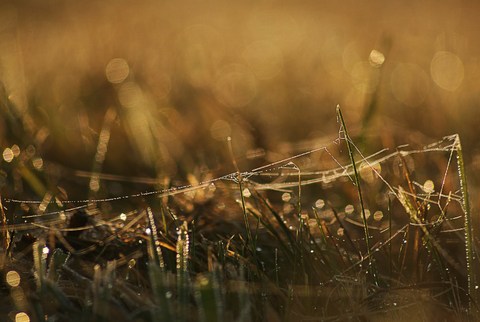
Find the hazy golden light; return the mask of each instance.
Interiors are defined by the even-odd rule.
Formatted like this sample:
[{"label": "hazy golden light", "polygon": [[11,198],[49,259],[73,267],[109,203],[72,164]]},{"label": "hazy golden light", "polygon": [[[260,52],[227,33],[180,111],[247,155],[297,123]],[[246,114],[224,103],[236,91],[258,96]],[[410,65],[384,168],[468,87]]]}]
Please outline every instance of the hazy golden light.
[{"label": "hazy golden light", "polygon": [[177,55],[176,59],[178,64],[191,84],[196,87],[201,87],[210,86],[213,81],[217,67],[224,56],[224,50],[225,42],[222,38],[220,33],[216,29],[209,25],[205,24],[194,24],[187,27],[178,37],[176,41],[176,45]]},{"label": "hazy golden light", "polygon": [[220,72],[215,85],[215,96],[220,102],[230,107],[241,107],[246,105],[251,102],[257,93],[257,82],[255,77],[249,69],[242,65],[238,64],[233,64],[226,67]]},{"label": "hazy golden light", "polygon": [[3,151],[3,158],[6,162],[10,163],[13,159],[14,158],[14,154],[12,150],[13,149],[7,148]]},{"label": "hazy golden light", "polygon": [[6,275],[6,283],[12,287],[17,287],[20,283],[21,279],[19,274],[15,271],[8,271]]},{"label": "hazy golden light", "polygon": [[258,79],[270,79],[276,76],[280,72],[283,67],[283,55],[279,47],[274,44],[274,43],[266,41],[258,41],[249,45],[243,53],[243,56],[249,66]]},{"label": "hazy golden light", "polygon": [[229,123],[223,120],[217,120],[211,125],[210,130],[211,137],[216,140],[221,141],[225,141],[225,139],[231,135],[231,128]]},{"label": "hazy golden light", "polygon": [[430,69],[432,78],[437,85],[441,88],[448,91],[455,91],[461,84],[464,78],[464,66],[462,60],[456,55],[450,52],[444,51],[438,51],[434,56],[431,62]]},{"label": "hazy golden light", "polygon": [[122,83],[128,76],[130,72],[130,70],[128,64],[124,59],[120,58],[113,58],[107,65],[105,71],[106,77],[109,82],[116,84]]},{"label": "hazy golden light", "polygon": [[322,62],[325,69],[330,75],[337,78],[341,78],[344,71],[344,61],[343,57],[344,51],[344,46],[341,44],[339,39],[334,35],[330,35],[325,41],[322,48],[320,52]]},{"label": "hazy golden light", "polygon": [[359,44],[355,41],[354,41],[345,46],[345,47],[343,51],[342,59],[344,68],[348,73],[351,73],[355,64],[356,64],[362,61],[362,58],[358,52],[359,52],[358,48]]},{"label": "hazy golden light", "polygon": [[415,107],[423,103],[429,90],[429,80],[427,75],[418,65],[401,63],[396,66],[391,75],[390,82],[392,93],[397,100],[409,106]]},{"label": "hazy golden light", "polygon": [[246,27],[252,40],[268,40],[279,46],[281,50],[290,50],[297,47],[304,37],[304,32],[296,18],[287,11],[285,10],[254,10],[251,14],[246,23]]},{"label": "hazy golden light", "polygon": [[355,88],[359,91],[363,93],[371,93],[375,90],[379,80],[378,70],[372,68],[369,62],[360,62],[354,65],[351,71],[351,75],[353,84]]}]

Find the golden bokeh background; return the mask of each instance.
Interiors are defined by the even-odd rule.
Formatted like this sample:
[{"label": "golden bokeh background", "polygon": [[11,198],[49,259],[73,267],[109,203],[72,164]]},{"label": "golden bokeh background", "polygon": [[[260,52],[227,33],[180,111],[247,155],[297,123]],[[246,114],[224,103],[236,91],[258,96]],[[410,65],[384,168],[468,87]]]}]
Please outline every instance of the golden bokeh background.
[{"label": "golden bokeh background", "polygon": [[[0,73],[2,108],[0,141],[5,165],[25,150],[35,168],[56,172],[55,164],[79,171],[160,178],[216,171],[224,173],[232,169],[224,139],[233,137],[234,150],[242,167],[255,163],[270,162],[299,150],[314,147],[326,137],[335,138],[339,126],[334,108],[340,103],[353,134],[363,136],[364,148],[372,152],[382,146],[393,148],[398,144],[435,141],[446,135],[459,132],[463,140],[473,181],[480,164],[478,137],[480,90],[480,44],[476,35],[480,25],[477,16],[479,5],[472,1],[344,1],[340,2],[326,1],[122,1],[5,1],[0,7]],[[92,192],[100,189],[99,177],[92,176],[89,182]],[[369,137],[382,139],[368,144]]]}]

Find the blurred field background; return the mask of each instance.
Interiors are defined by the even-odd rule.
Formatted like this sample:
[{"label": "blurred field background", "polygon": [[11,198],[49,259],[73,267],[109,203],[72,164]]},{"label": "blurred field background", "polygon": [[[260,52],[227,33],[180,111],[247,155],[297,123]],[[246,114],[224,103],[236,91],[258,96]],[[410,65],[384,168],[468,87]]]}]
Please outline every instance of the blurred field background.
[{"label": "blurred field background", "polygon": [[[400,3],[381,1],[176,1],[3,1],[0,5],[0,141],[1,154],[0,185],[2,197],[32,200],[74,200],[112,197],[197,183],[236,171],[225,139],[232,136],[233,152],[241,170],[248,170],[309,150],[330,145],[338,137],[339,127],[335,107],[340,104],[355,143],[367,156],[383,148],[394,150],[400,144],[423,145],[438,141],[445,136],[458,132],[463,144],[474,215],[479,210],[480,148],[478,137],[480,121],[480,51],[478,10],[480,6],[472,1],[409,1]],[[431,171],[438,177],[446,163],[443,159],[419,170],[422,179],[428,179]],[[11,204],[10,213],[30,210],[26,206]],[[323,168],[337,166],[328,157]],[[351,187],[345,190],[352,199],[355,195]]]},{"label": "blurred field background", "polygon": [[[262,148],[268,161],[306,146],[314,146],[318,139],[335,136],[338,127],[334,107],[340,103],[354,134],[367,132],[383,139],[380,145],[392,148],[397,144],[412,143],[412,136],[427,143],[458,131],[463,140],[474,177],[480,164],[477,135],[480,67],[480,44],[475,36],[478,29],[477,5],[472,2],[445,1],[441,3],[423,1],[400,4],[380,1],[358,2],[274,1],[224,3],[220,1],[195,2],[111,1],[74,3],[67,1],[6,1],[0,8],[0,77],[10,109],[3,112],[1,143],[4,148],[33,139],[39,156],[74,169],[92,170],[99,136],[105,124],[111,131],[102,171],[109,173],[151,176],[173,176],[201,165],[211,169],[230,166],[224,138],[231,136],[238,155],[257,155]],[[24,131],[12,129],[6,123],[7,113],[20,117]]]}]

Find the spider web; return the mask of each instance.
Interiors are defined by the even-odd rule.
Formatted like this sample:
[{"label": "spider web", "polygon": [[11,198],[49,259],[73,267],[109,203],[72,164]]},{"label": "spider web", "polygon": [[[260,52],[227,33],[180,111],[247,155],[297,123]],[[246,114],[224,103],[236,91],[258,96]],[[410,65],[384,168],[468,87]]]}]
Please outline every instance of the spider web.
[{"label": "spider web", "polygon": [[[114,204],[118,202],[147,197],[193,200],[198,193],[209,193],[212,197],[222,190],[228,191],[238,203],[240,199],[238,185],[241,179],[244,189],[241,193],[248,201],[253,192],[266,194],[267,198],[279,206],[281,216],[292,229],[298,228],[299,222],[298,218],[303,216],[303,222],[315,229],[312,211],[316,212],[321,220],[325,222],[331,234],[328,236],[343,244],[353,242],[364,251],[359,254],[357,265],[368,259],[361,215],[361,208],[355,194],[354,168],[346,157],[345,143],[348,138],[341,127],[337,139],[327,145],[315,148],[248,171],[234,172],[194,184],[188,184],[157,190],[96,199],[70,200],[60,200],[49,193],[41,200],[26,200],[4,197],[4,205],[19,204],[24,209],[29,209],[28,213],[9,217],[4,230],[52,229],[60,232],[72,230],[66,226],[70,215],[81,209],[86,209],[98,204]],[[453,166],[460,146],[459,138],[457,134],[444,137],[439,141],[414,150],[407,145],[397,147],[394,151],[384,149],[367,156],[352,142],[357,158],[356,165],[360,178],[361,188],[366,196],[364,207],[369,230],[374,241],[371,251],[376,251],[395,240],[405,238],[408,226],[419,226],[423,229],[436,230],[436,235],[444,235],[446,240],[454,240],[455,249],[464,247],[465,221],[464,197],[460,180],[459,169]],[[139,211],[134,210],[124,214],[112,216],[106,219],[97,220],[95,224],[74,229],[86,230],[98,225],[112,225],[118,221],[137,220]],[[409,207],[422,206],[428,214],[420,222],[408,217]],[[464,266],[465,255],[451,258],[446,250],[444,255],[453,266]],[[345,229],[350,233],[345,237]],[[338,217],[333,214],[338,211]]]},{"label": "spider web", "polygon": [[[175,186],[169,188],[124,195],[93,199],[59,200],[49,193],[41,200],[31,200],[12,198],[3,198],[3,204],[20,204],[29,208],[34,214],[21,215],[25,222],[20,225],[8,225],[6,229],[29,229],[28,224],[42,223],[55,224],[58,220],[46,219],[55,215],[72,213],[93,204],[108,203],[151,196],[159,198],[192,194],[200,190],[215,190],[217,185],[225,186],[236,191],[240,177],[248,190],[288,193],[294,194],[295,189],[314,194],[309,190],[322,190],[324,195],[326,190],[332,190],[336,184],[348,182],[351,187],[355,185],[353,178],[354,174],[353,166],[346,160],[341,145],[347,139],[341,129],[337,139],[328,146],[319,147],[248,171],[234,172],[198,183]],[[441,140],[418,149],[412,149],[407,145],[397,147],[395,153],[386,148],[366,157],[352,141],[351,143],[360,158],[356,163],[362,182],[367,185],[367,190],[373,186],[385,196],[393,196],[398,200],[402,199],[398,193],[416,198],[444,214],[447,206],[455,203],[462,207],[463,195],[460,185],[458,172],[452,167],[459,144],[458,134],[445,137]],[[416,163],[430,164],[428,158],[437,159],[439,154],[444,162],[444,170],[436,169],[436,173],[432,173],[431,169],[419,169],[416,173],[426,170],[433,176],[426,182],[412,181],[420,193],[416,194],[401,188],[398,178],[402,182],[403,176],[395,166],[402,167],[402,162],[406,162],[407,170],[413,171],[420,166],[414,164],[416,158],[421,159]],[[457,177],[457,186],[448,186],[452,181],[452,176]],[[45,211],[53,204],[60,209],[53,211]],[[457,216],[448,220],[457,220],[463,216]],[[377,189],[381,184],[382,190]],[[332,193],[335,197],[339,193]]]}]

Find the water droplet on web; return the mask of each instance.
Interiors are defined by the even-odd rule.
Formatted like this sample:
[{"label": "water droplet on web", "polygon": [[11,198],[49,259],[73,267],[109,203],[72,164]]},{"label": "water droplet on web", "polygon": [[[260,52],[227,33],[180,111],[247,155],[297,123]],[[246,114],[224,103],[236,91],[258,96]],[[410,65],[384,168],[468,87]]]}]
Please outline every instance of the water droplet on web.
[{"label": "water droplet on web", "polygon": [[375,221],[379,221],[383,219],[383,215],[384,216],[382,211],[379,210],[377,211],[373,214],[373,217]]},{"label": "water droplet on web", "polygon": [[354,206],[352,205],[347,205],[345,208],[345,213],[348,214],[352,214],[354,210]]},{"label": "water droplet on web", "polygon": [[337,235],[341,237],[344,236],[344,229],[342,228],[338,228],[337,233]]},{"label": "water droplet on web", "polygon": [[282,197],[282,201],[287,202],[289,202],[291,199],[291,194],[289,193],[283,193],[281,199]]},{"label": "water droplet on web", "polygon": [[322,209],[325,205],[325,203],[323,199],[318,199],[315,203],[315,207],[318,209]]},{"label": "water droplet on web", "polygon": [[423,185],[423,189],[425,193],[429,193],[430,194],[434,192],[434,184],[432,180],[426,180],[424,184]]}]

